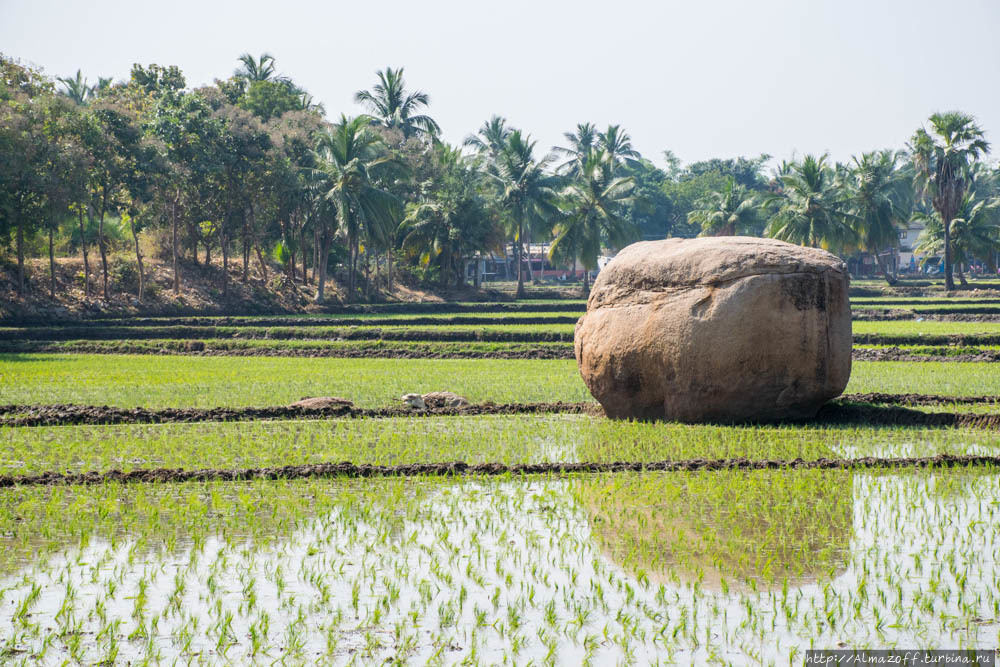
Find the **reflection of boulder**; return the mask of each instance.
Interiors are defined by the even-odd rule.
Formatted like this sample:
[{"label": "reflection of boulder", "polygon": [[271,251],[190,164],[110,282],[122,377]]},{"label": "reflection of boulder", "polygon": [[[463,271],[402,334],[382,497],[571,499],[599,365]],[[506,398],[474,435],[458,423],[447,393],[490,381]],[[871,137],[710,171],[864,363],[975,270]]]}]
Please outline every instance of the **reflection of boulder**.
[{"label": "reflection of boulder", "polygon": [[608,558],[633,574],[644,572],[652,581],[701,580],[703,586],[718,590],[724,579],[729,586],[751,581],[761,589],[787,581],[800,583],[832,576],[843,568],[852,532],[853,511],[852,472],[846,471],[785,470],[781,471],[719,471],[606,476],[578,480],[573,493],[586,511],[598,546]]},{"label": "reflection of boulder", "polygon": [[585,384],[611,418],[663,418],[682,421],[758,421],[813,417],[826,400],[842,393],[850,376],[852,339],[847,273],[843,261],[827,252],[768,239],[741,237],[715,237],[641,242],[625,248],[597,277],[584,314],[575,329],[575,355]]}]

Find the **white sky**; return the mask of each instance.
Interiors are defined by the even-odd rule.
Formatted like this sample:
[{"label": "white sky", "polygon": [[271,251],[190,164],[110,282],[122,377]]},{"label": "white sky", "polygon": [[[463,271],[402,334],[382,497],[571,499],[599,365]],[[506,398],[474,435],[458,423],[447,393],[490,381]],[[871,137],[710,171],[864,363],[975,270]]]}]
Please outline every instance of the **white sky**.
[{"label": "white sky", "polygon": [[785,159],[796,153],[829,151],[839,161],[863,150],[902,146],[918,125],[933,111],[959,109],[975,115],[991,140],[1000,143],[1000,0],[654,0],[572,1],[384,0],[380,2],[219,1],[0,0],[0,51],[42,67],[50,75],[70,76],[80,67],[92,83],[99,75],[126,78],[133,62],[180,65],[192,87],[231,75],[239,53],[271,51],[281,72],[289,75],[325,104],[330,118],[361,111],[352,101],[354,91],[372,85],[376,68],[405,66],[407,83],[431,95],[430,113],[440,122],[445,140],[456,143],[496,112],[532,134],[543,150],[562,142],[562,133],[585,121],[623,124],[642,153],[661,165],[663,149],[671,149],[684,161],[767,153]]}]

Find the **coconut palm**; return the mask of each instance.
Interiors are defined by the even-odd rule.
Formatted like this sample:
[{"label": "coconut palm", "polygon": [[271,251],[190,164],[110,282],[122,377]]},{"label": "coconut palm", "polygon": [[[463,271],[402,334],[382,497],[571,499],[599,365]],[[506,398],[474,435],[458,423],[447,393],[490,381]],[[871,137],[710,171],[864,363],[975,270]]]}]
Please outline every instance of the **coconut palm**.
[{"label": "coconut palm", "polygon": [[942,245],[946,290],[954,290],[954,281],[952,273],[951,222],[957,216],[968,188],[970,166],[977,161],[989,151],[989,144],[972,116],[956,111],[943,113],[936,113],[930,117],[930,132],[921,126],[914,134],[909,145],[916,174],[916,184],[919,192],[929,200],[942,221]]},{"label": "coconut palm", "polygon": [[909,219],[912,206],[912,191],[910,179],[898,166],[899,156],[891,150],[863,153],[860,158],[854,157],[852,166],[845,171],[845,186],[848,193],[851,221],[857,235],[860,249],[874,254],[878,267],[889,284],[893,285],[897,282],[886,265],[883,251],[895,247],[898,242],[898,226]]},{"label": "coconut palm", "polygon": [[[349,254],[349,293],[354,296],[358,255],[361,239],[375,246],[387,244],[401,216],[400,201],[396,196],[379,186],[380,179],[386,178],[399,165],[395,158],[388,153],[380,137],[370,129],[370,119],[364,115],[351,119],[342,115],[340,121],[333,128],[320,133],[314,155],[317,166],[317,174],[323,199],[331,204],[339,223],[347,238]],[[320,285],[316,301],[322,302],[326,255],[321,258]]]},{"label": "coconut palm", "polygon": [[575,262],[578,257],[585,271],[583,289],[584,294],[589,293],[589,272],[597,268],[598,257],[603,244],[619,248],[634,240],[638,235],[637,228],[621,216],[621,208],[630,202],[634,185],[632,177],[615,177],[613,164],[602,150],[596,148],[586,156],[579,174],[563,191],[564,210],[568,213],[555,225],[556,235],[549,252],[550,258]]},{"label": "coconut palm", "polygon": [[233,74],[238,78],[243,79],[249,82],[266,81],[284,81],[288,79],[277,76],[275,58],[271,54],[265,53],[256,58],[249,53],[243,53],[238,59],[241,65]]},{"label": "coconut palm", "polygon": [[856,241],[856,234],[850,225],[846,211],[848,202],[840,188],[836,187],[834,171],[825,164],[827,155],[817,157],[808,154],[803,160],[789,163],[787,172],[778,177],[778,191],[765,197],[763,204],[778,208],[765,229],[766,236],[802,245],[836,250],[852,246]]},{"label": "coconut palm", "polygon": [[507,126],[505,118],[494,114],[489,120],[485,122],[476,133],[468,136],[463,141],[463,145],[490,159],[495,159],[511,133],[511,129]]},{"label": "coconut palm", "polygon": [[731,177],[722,191],[709,193],[695,202],[695,207],[688,215],[688,222],[700,226],[701,230],[700,236],[730,236],[751,233],[759,221],[759,210],[755,196],[744,186],[736,183]]},{"label": "coconut palm", "polygon": [[618,125],[609,125],[605,132],[598,133],[596,145],[603,151],[611,164],[616,167],[623,163],[632,166],[636,166],[640,157],[639,152],[633,149],[630,136]]},{"label": "coconut palm", "polygon": [[81,69],[78,69],[74,77],[70,78],[57,77],[57,79],[63,86],[62,94],[71,100],[76,104],[81,106],[86,104],[97,88],[88,85],[86,78],[82,77]]},{"label": "coconut palm", "polygon": [[556,202],[559,179],[545,171],[551,161],[551,155],[537,160],[534,156],[535,142],[518,130],[513,130],[497,156],[487,167],[487,173],[499,190],[499,202],[509,215],[513,225],[514,251],[518,283],[516,297],[521,299],[525,295],[521,256],[522,245],[530,233],[531,227],[555,218],[560,213]]},{"label": "coconut palm", "polygon": [[415,113],[420,109],[429,105],[429,96],[422,91],[406,92],[402,68],[395,69],[387,68],[382,71],[377,71],[378,82],[369,90],[358,91],[355,95],[355,101],[366,106],[378,123],[386,127],[400,130],[406,138],[421,134],[436,136],[440,131],[438,124],[429,116]]},{"label": "coconut palm", "polygon": [[[967,284],[961,266],[975,258],[983,259],[993,272],[997,270],[995,258],[1000,250],[1000,200],[978,198],[974,191],[969,191],[965,195],[951,223],[949,235],[953,258],[962,286]],[[923,264],[934,257],[942,257],[944,248],[944,230],[940,214],[936,212],[930,214],[918,212],[913,216],[914,220],[921,222],[926,226],[919,236],[914,251],[924,255]]]},{"label": "coconut palm", "polygon": [[582,167],[597,144],[599,134],[595,126],[591,123],[582,123],[577,125],[576,132],[567,132],[563,135],[569,145],[565,147],[554,147],[553,151],[566,157],[565,161],[556,168],[556,172],[571,177],[577,177],[582,171]]}]

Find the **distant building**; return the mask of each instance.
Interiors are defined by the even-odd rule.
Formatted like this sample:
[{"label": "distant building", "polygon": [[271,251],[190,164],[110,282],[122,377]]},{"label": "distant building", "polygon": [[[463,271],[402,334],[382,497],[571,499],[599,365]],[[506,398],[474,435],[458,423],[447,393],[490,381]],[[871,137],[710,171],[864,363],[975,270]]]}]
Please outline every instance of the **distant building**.
[{"label": "distant building", "polygon": [[900,272],[920,271],[920,263],[923,258],[922,255],[913,253],[913,249],[921,232],[924,230],[924,225],[919,222],[910,221],[898,231],[899,240],[898,253],[898,265]]}]

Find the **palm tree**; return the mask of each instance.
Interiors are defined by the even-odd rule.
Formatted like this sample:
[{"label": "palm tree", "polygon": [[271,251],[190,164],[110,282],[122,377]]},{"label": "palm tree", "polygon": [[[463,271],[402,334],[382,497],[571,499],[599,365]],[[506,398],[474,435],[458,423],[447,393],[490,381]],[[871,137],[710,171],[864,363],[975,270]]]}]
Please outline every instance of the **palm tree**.
[{"label": "palm tree", "polygon": [[[398,165],[396,158],[388,153],[379,136],[370,129],[370,119],[364,115],[350,119],[342,115],[339,123],[331,129],[320,133],[314,155],[317,165],[317,174],[323,199],[330,204],[347,237],[349,254],[349,291],[352,299],[355,291],[357,261],[362,237],[371,245],[388,243],[400,217],[400,203],[397,197],[379,186],[379,180]],[[329,252],[329,240],[321,257],[319,289],[316,300],[322,303],[326,258]]]},{"label": "palm tree", "polygon": [[405,138],[421,134],[436,136],[440,131],[438,124],[429,116],[415,113],[421,108],[429,105],[429,96],[422,91],[406,92],[402,68],[395,69],[388,68],[375,72],[379,80],[370,91],[366,90],[358,91],[355,95],[355,102],[366,105],[378,123],[386,127],[399,129]]},{"label": "palm tree", "polygon": [[929,197],[933,207],[943,221],[943,252],[946,290],[954,290],[950,238],[951,222],[957,215],[969,183],[969,166],[989,151],[989,144],[972,116],[957,111],[933,114],[930,118],[930,132],[921,127],[914,134],[909,145],[915,170],[918,189],[924,197]]},{"label": "palm tree", "polygon": [[850,215],[861,249],[875,255],[876,262],[888,283],[894,285],[897,278],[888,271],[882,251],[896,246],[898,242],[898,225],[909,218],[912,205],[912,191],[909,178],[897,167],[898,155],[892,151],[885,150],[876,152],[863,153],[861,158],[853,157],[853,166],[846,171],[846,189],[849,194]]},{"label": "palm tree", "polygon": [[596,269],[601,247],[605,244],[619,248],[635,239],[639,230],[621,216],[621,207],[631,201],[631,195],[634,185],[632,177],[615,177],[613,164],[602,150],[596,149],[588,154],[583,163],[578,177],[567,186],[563,194],[567,215],[556,224],[556,235],[549,252],[549,258],[567,260],[572,259],[574,266],[578,256],[585,271],[584,275],[583,294],[589,293],[589,272]]},{"label": "palm tree", "polygon": [[553,152],[566,156],[566,160],[556,168],[557,173],[563,174],[575,178],[581,174],[583,165],[597,144],[599,134],[595,126],[591,123],[582,123],[577,125],[576,132],[567,132],[563,135],[569,145],[568,147],[554,147]]},{"label": "palm tree", "polygon": [[[970,191],[964,195],[956,215],[952,220],[949,234],[952,250],[952,256],[958,271],[959,279],[963,286],[967,284],[961,266],[975,258],[983,259],[993,272],[997,270],[995,258],[1000,249],[1000,200],[978,198],[976,192]],[[936,212],[929,215],[925,213],[914,214],[913,219],[924,223],[925,227],[919,236],[915,251],[925,255],[924,263],[932,257],[941,257],[944,249],[944,230],[940,214]]]},{"label": "palm tree", "polygon": [[504,244],[503,230],[483,195],[481,185],[482,179],[473,157],[463,156],[459,149],[441,143],[435,150],[436,158],[442,169],[442,177],[420,201],[408,207],[408,213],[398,229],[402,249],[409,257],[417,257],[423,266],[436,265],[440,270],[440,279],[443,286],[453,283],[457,285],[464,283],[465,259],[477,251],[490,251],[502,248]]},{"label": "palm tree", "polygon": [[516,298],[521,298],[525,295],[521,256],[522,245],[532,226],[542,221],[554,219],[560,212],[556,205],[558,178],[546,172],[546,168],[551,162],[551,155],[537,161],[534,156],[535,141],[513,129],[495,160],[488,165],[487,173],[499,189],[499,202],[509,214],[513,223],[514,251],[518,282]]},{"label": "palm tree", "polygon": [[509,137],[511,130],[506,123],[506,119],[494,114],[489,120],[485,122],[476,133],[468,136],[463,141],[463,146],[470,147],[478,153],[486,156],[490,159],[495,159]]},{"label": "palm tree", "polygon": [[755,197],[745,186],[735,183],[734,179],[730,177],[723,191],[709,193],[695,202],[695,207],[688,215],[688,223],[700,225],[701,231],[700,236],[730,236],[752,232],[759,220],[759,211]]},{"label": "palm tree", "polygon": [[640,156],[639,152],[633,149],[630,136],[618,125],[609,125],[606,131],[597,135],[597,145],[605,154],[610,163],[616,167],[624,162],[630,166],[636,166]]},{"label": "palm tree", "polygon": [[273,55],[266,53],[261,54],[259,58],[255,58],[249,53],[243,53],[238,59],[242,66],[235,71],[234,76],[249,82],[266,81],[270,80],[275,81],[285,81],[286,77],[278,77],[276,73],[276,68],[275,59]]},{"label": "palm tree", "polygon": [[88,86],[86,78],[82,77],[81,69],[78,69],[74,78],[69,78],[57,77],[58,81],[63,84],[64,88],[61,92],[63,95],[71,100],[77,105],[85,105],[89,99],[94,93],[97,87]]},{"label": "palm tree", "polygon": [[778,177],[779,190],[763,199],[765,205],[776,204],[777,211],[768,224],[765,232],[767,236],[797,244],[828,249],[839,249],[852,245],[856,239],[855,232],[848,223],[846,212],[847,201],[835,183],[833,170],[825,164],[827,156],[823,155],[818,158],[809,154],[800,162],[792,162],[787,167],[787,172]]}]

